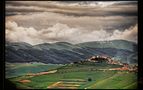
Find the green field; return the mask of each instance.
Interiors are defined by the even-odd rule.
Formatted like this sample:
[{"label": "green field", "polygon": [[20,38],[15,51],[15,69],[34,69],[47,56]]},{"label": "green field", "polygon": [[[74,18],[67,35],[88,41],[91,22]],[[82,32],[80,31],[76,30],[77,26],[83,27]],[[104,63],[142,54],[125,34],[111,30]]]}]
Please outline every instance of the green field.
[{"label": "green field", "polygon": [[6,63],[6,78],[10,78],[24,75],[28,73],[36,73],[44,71],[53,70],[59,67],[63,66],[65,65],[57,64],[47,64],[34,62],[32,63]]},{"label": "green field", "polygon": [[[54,67],[57,71],[58,72],[44,75],[35,76],[31,77],[23,74],[23,75],[17,77],[9,78],[12,82],[16,84],[18,88],[22,88],[27,89],[25,88],[38,89],[58,89],[62,88],[67,89],[136,89],[137,87],[137,73],[133,72],[123,71],[111,71],[97,70],[100,68],[106,69],[114,67],[121,67],[118,65],[111,65],[103,63],[101,64],[90,63],[86,62],[88,63],[76,64],[59,65],[55,65],[58,67]],[[24,83],[18,82],[22,80],[28,80],[31,82]],[[49,65],[48,64],[46,68],[48,68]],[[88,80],[90,77],[91,81]],[[48,70],[53,70],[53,68],[51,69]],[[30,67],[34,69],[32,66]]]}]

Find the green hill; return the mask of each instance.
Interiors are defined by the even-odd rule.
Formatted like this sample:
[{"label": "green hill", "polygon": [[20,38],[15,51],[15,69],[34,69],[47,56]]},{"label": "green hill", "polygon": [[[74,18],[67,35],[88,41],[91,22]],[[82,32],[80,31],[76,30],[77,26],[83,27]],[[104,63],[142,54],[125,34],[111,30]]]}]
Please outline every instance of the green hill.
[{"label": "green hill", "polygon": [[[8,79],[11,81],[19,88],[24,89],[63,89],[125,89],[136,89],[137,87],[137,74],[136,72],[122,71],[101,70],[98,69],[106,69],[122,67],[119,65],[113,65],[105,63],[96,63],[86,62],[82,64],[79,63],[75,64],[67,64],[63,66],[54,69],[58,71],[57,72],[49,74],[34,76],[29,76],[23,75],[18,77],[10,78]],[[20,82],[26,80],[30,82]],[[33,70],[38,68],[36,68],[30,67],[34,69]],[[89,80],[90,78],[90,82]]]}]

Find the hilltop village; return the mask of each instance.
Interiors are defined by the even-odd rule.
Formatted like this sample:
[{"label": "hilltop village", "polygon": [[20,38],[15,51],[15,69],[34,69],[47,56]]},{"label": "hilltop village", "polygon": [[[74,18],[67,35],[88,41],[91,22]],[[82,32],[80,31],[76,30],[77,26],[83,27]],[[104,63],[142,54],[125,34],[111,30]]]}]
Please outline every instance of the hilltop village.
[{"label": "hilltop village", "polygon": [[[123,67],[119,68],[112,68],[107,70],[117,70],[123,71],[124,70],[132,72],[137,72],[138,70],[138,66],[136,65],[130,65],[126,63],[123,63],[117,60],[113,60],[111,57],[101,56],[100,56],[96,55],[98,56],[93,56],[83,61],[75,62],[73,63],[82,63],[87,62],[100,63],[104,63],[116,65],[120,65]],[[105,70],[107,69],[99,69],[101,70]]]},{"label": "hilltop village", "polygon": [[[107,69],[108,68],[101,69],[103,68],[97,69],[91,69],[93,70],[97,70],[106,71],[110,70],[114,71],[112,70],[121,71],[125,71],[134,72],[138,72],[138,66],[136,65],[132,65],[125,63],[119,62],[121,61],[114,60],[110,57],[102,56],[93,56],[83,61],[74,62],[69,65],[74,65],[72,64],[77,65],[75,64],[80,65],[87,63],[91,63],[91,64],[95,63],[98,64],[96,63],[100,64],[105,63],[105,64],[114,65],[120,65],[120,67],[113,68],[109,68]],[[52,71],[48,71],[36,73],[29,73],[26,75],[31,76],[38,76],[48,74],[57,72],[57,70],[50,70]],[[75,69],[74,71],[76,71]]]}]

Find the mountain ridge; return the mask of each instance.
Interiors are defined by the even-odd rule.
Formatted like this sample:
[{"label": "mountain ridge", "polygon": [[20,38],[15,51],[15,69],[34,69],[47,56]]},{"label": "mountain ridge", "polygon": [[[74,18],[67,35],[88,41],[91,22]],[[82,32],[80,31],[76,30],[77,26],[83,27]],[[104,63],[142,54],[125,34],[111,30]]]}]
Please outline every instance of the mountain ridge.
[{"label": "mountain ridge", "polygon": [[[96,55],[106,55],[121,61],[131,63],[137,63],[137,44],[128,41],[122,40],[117,40],[115,41],[101,41],[88,42],[76,44],[72,44],[65,42],[57,42],[52,44],[50,43],[46,43],[35,45],[31,45],[24,42],[12,43],[10,42],[6,43],[6,61],[13,62],[32,62],[37,61],[35,62],[50,63],[57,63],[61,64],[66,63],[70,63],[76,61],[83,60],[91,56]],[[120,46],[117,46],[118,45]]]}]

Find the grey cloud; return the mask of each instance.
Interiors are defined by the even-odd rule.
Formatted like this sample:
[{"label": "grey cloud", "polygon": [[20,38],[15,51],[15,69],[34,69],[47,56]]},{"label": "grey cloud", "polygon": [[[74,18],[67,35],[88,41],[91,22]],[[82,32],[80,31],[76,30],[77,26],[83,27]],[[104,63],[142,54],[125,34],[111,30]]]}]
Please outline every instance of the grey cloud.
[{"label": "grey cloud", "polygon": [[[81,6],[83,5],[76,6],[76,5],[71,6],[70,7],[68,3],[64,4],[60,5],[62,4],[56,4],[57,2],[53,3],[55,2],[38,2],[38,3],[35,1],[24,1],[26,2],[18,1],[14,2],[7,2],[6,7],[6,12],[27,12],[25,11],[30,12],[36,12],[36,11],[38,12],[43,11],[54,12],[68,15],[79,16],[104,16],[121,15],[126,16],[130,15],[134,16],[137,15],[137,5],[132,4],[128,3],[126,6],[126,4],[122,5],[117,5],[116,7],[113,3],[111,6],[107,7],[100,7],[96,6],[94,7],[90,6],[90,5],[89,3],[89,7]],[[30,7],[37,7],[35,8],[31,9],[33,8]],[[7,7],[10,6],[12,7]]]},{"label": "grey cloud", "polygon": [[[78,43],[92,41],[99,41],[110,40],[119,39],[123,39],[131,41],[137,42],[137,24],[134,26],[130,27],[130,28],[123,31],[115,30],[111,33],[110,33],[105,30],[89,31],[85,33],[84,32],[84,31],[78,28],[71,28],[65,24],[58,23],[46,29],[38,30],[37,30],[32,27],[27,28],[17,25],[17,23],[13,22],[7,22],[6,25],[6,38],[8,41],[17,42],[26,42],[32,44],[36,44],[48,42],[57,42],[61,41],[73,43]],[[24,37],[21,37],[22,36]]]},{"label": "grey cloud", "polygon": [[126,17],[120,16],[109,16],[103,17],[99,16],[99,17],[80,16],[81,17],[67,16],[62,14],[46,12],[42,12],[40,13],[34,13],[27,15],[22,15],[10,16],[6,18],[7,21],[11,20],[14,21],[20,25],[25,27],[29,27],[31,26],[37,29],[41,29],[46,28],[55,24],[59,22],[60,23],[66,24],[71,27],[75,28],[76,27],[84,28],[84,30],[91,30],[89,31],[99,29],[112,30],[117,29],[124,30],[125,28],[129,28],[130,26],[135,24],[137,21],[137,17],[135,16],[130,16]]},{"label": "grey cloud", "polygon": [[[87,1],[82,3],[76,2],[61,2],[55,1],[51,2],[49,1],[45,3],[44,1],[39,1],[37,4],[37,1],[7,1],[6,4],[6,40],[15,42],[14,41],[18,42],[23,41],[31,44],[35,44],[47,42],[56,42],[61,41],[73,43],[77,43],[89,41],[105,40],[122,39],[137,42],[137,7],[136,2],[113,2],[109,3],[97,2],[92,3]],[[23,36],[23,38],[20,37]]]}]

